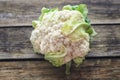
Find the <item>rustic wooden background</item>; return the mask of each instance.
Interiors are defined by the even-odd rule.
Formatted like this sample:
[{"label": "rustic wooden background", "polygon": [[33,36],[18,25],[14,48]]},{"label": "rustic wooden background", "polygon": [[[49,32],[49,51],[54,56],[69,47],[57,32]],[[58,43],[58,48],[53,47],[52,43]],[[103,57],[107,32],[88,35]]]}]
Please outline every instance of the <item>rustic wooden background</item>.
[{"label": "rustic wooden background", "polygon": [[[120,0],[0,0],[0,80],[120,80]],[[29,39],[31,32],[33,29],[31,25],[31,21],[37,19],[40,14],[40,11],[42,7],[46,7],[50,8],[54,7],[58,7],[61,9],[62,6],[69,4],[71,5],[80,4],[80,3],[84,3],[88,5],[89,13],[88,15],[91,21],[92,25],[95,29],[98,34],[95,38],[92,44],[91,52],[86,56],[86,60],[83,63],[79,68],[75,68],[74,64],[72,65],[71,74],[72,75],[66,76],[64,72],[65,70],[65,66],[58,68],[53,67],[51,64],[43,59],[43,56],[36,54],[34,54],[31,43],[30,43]]]}]

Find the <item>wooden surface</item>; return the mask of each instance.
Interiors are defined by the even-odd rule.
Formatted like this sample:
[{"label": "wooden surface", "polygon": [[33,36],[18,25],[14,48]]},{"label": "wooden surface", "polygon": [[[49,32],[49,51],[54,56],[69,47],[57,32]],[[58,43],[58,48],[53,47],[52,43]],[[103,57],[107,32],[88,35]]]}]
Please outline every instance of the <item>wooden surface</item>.
[{"label": "wooden surface", "polygon": [[[120,0],[0,0],[0,80],[120,80]],[[31,26],[31,22],[32,20],[36,20],[40,14],[40,11],[42,7],[49,7],[47,8],[57,7],[61,8],[63,6],[67,4],[75,5],[76,4],[81,4],[79,3],[84,3],[88,5],[89,13],[89,17],[91,21],[93,26],[98,34],[94,39],[93,43],[92,41],[92,45],[91,52],[86,56],[86,60],[83,63],[79,68],[76,68],[74,64],[72,66],[71,71],[71,75],[67,76],[66,76],[64,72],[65,70],[65,66],[57,68],[53,67],[49,62],[44,60],[42,55],[34,54],[30,40],[29,40],[31,32],[33,29]]]},{"label": "wooden surface", "polygon": [[71,75],[67,76],[66,77],[64,72],[65,70],[65,66],[58,68],[53,67],[51,64],[45,61],[19,61],[1,62],[0,67],[0,80],[119,80],[120,78],[120,59],[90,59],[86,59],[82,65],[80,67],[76,68],[74,64],[73,66],[72,64]]},{"label": "wooden surface", "polygon": [[73,5],[77,4],[84,3],[88,5],[89,13],[89,17],[91,20],[92,24],[104,24],[102,23],[106,24],[111,23],[109,24],[115,23],[119,23],[120,21],[120,1],[118,0],[0,0],[0,26],[20,26],[31,25],[31,21],[35,19],[36,20],[40,14],[40,11],[42,7],[49,7],[47,8],[57,7],[61,8],[63,6],[68,4]]}]

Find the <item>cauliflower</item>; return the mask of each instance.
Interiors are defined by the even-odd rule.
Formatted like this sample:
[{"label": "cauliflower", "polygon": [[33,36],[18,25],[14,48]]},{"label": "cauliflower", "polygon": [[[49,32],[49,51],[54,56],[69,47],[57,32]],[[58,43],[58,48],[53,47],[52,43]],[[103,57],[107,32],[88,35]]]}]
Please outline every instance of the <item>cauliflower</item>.
[{"label": "cauliflower", "polygon": [[31,34],[30,40],[33,46],[34,51],[38,53],[40,53],[44,55],[45,59],[52,63],[54,66],[58,67],[63,65],[66,64],[67,70],[66,68],[66,73],[69,73],[70,63],[72,59],[77,65],[78,66],[81,64],[89,50],[89,44],[91,37],[93,37],[96,33],[93,28],[92,28],[88,19],[87,16],[88,11],[85,4],[79,4],[81,5],[72,6],[68,5],[63,7],[64,8],[60,11],[56,8],[54,9],[42,8],[41,13],[42,11],[42,13],[38,20],[32,22],[34,29]]}]

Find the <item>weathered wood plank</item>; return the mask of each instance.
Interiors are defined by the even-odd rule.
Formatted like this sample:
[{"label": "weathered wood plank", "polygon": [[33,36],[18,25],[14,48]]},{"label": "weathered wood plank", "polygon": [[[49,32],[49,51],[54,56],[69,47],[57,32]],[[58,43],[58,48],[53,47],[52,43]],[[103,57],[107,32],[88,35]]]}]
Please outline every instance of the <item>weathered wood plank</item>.
[{"label": "weathered wood plank", "polygon": [[31,21],[35,19],[37,19],[40,14],[40,11],[42,7],[49,7],[47,8],[57,7],[61,8],[63,6],[69,4],[73,5],[77,4],[84,3],[88,5],[89,13],[89,18],[90,18],[92,23],[95,24],[97,24],[120,23],[120,0],[50,0],[52,1],[46,0],[33,0],[35,1],[31,0],[0,0],[0,26],[20,26],[31,25]]},{"label": "weathered wood plank", "polygon": [[[18,59],[22,58],[20,59],[27,58],[25,59],[34,58],[38,58],[36,59],[40,58],[38,57],[42,58],[41,55],[39,56],[37,54],[33,54],[34,52],[32,48],[32,46],[29,39],[30,37],[31,32],[33,28],[31,27],[13,27],[9,28],[9,27],[7,28],[3,27],[5,28],[0,28],[0,59]],[[92,46],[91,51],[88,55],[87,57],[119,57],[120,55],[120,25],[93,25],[93,26],[97,32],[98,34],[94,39],[93,43],[92,41]]]},{"label": "weathered wood plank", "polygon": [[53,67],[51,64],[46,61],[21,61],[5,62],[7,61],[0,62],[0,79],[3,80],[120,80],[120,59],[86,59],[80,67],[76,68],[75,65],[72,65],[71,71],[71,75],[67,76],[66,77],[64,70],[65,72],[65,66],[64,66],[57,68]]}]

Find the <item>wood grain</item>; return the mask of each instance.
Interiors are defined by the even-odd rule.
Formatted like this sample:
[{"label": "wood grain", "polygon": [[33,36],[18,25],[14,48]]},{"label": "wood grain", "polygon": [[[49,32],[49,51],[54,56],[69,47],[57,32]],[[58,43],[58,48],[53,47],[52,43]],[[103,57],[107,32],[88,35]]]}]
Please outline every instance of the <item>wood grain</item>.
[{"label": "wood grain", "polygon": [[[30,27],[25,26],[27,27],[10,27],[12,28],[8,27],[8,28],[6,27],[0,28],[0,59],[28,59],[33,58],[34,60],[34,58],[38,59],[39,58],[44,58],[40,55],[34,54],[34,52],[32,48],[32,46],[29,39],[30,37],[31,32],[33,29],[33,28],[29,26]],[[92,46],[91,49],[90,53],[86,56],[89,57],[120,57],[120,25],[93,25],[93,26],[98,34],[94,39],[91,45]]]},{"label": "wood grain", "polygon": [[80,67],[76,68],[75,65],[72,65],[71,71],[71,75],[67,76],[65,74],[65,66],[60,67],[58,68],[54,67],[49,63],[46,61],[17,61],[5,62],[7,61],[0,62],[0,80],[120,80],[120,59],[86,59]]},{"label": "wood grain", "polygon": [[42,7],[46,7],[51,8],[56,7],[60,8],[65,5],[70,4],[70,5],[74,5],[82,3],[84,3],[88,5],[89,13],[89,17],[91,20],[92,24],[113,24],[113,23],[115,24],[120,23],[120,0],[50,0],[52,1],[46,0],[33,0],[35,1],[31,0],[0,0],[0,26],[10,26],[8,27],[13,26],[26,26],[30,25],[31,27],[31,21],[34,20],[38,19],[39,14],[40,16],[40,11]]}]

